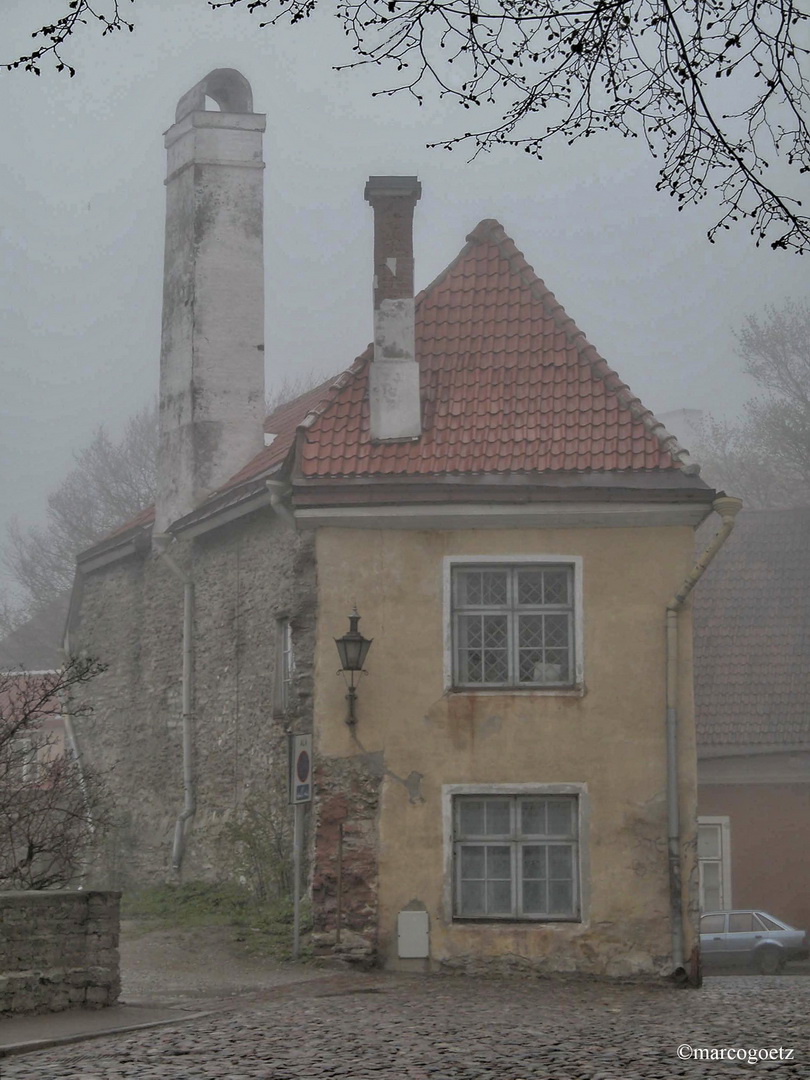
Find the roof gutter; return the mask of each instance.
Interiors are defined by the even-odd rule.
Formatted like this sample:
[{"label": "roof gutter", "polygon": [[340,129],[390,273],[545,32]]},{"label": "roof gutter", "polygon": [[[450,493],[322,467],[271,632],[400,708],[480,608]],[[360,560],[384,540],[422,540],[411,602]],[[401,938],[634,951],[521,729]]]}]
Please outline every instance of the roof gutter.
[{"label": "roof gutter", "polygon": [[679,676],[678,645],[678,615],[691,592],[732,531],[736,516],[742,508],[741,500],[727,496],[721,496],[714,500],[712,509],[721,516],[721,527],[698,560],[666,607],[666,720],[668,843],[673,978],[680,982],[693,981],[698,977],[688,972],[685,965],[683,924],[684,916],[681,858],[681,804],[679,786],[678,753],[678,705],[677,701]]}]

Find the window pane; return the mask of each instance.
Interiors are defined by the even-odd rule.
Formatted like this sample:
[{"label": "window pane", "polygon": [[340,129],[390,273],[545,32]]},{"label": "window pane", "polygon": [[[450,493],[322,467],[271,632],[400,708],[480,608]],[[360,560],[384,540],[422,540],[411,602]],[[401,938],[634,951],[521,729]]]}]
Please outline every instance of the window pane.
[{"label": "window pane", "polygon": [[550,845],[548,849],[548,866],[550,879],[573,880],[573,857],[572,848],[567,845]]},{"label": "window pane", "polygon": [[785,928],[766,916],[762,913],[758,916],[765,926],[767,928],[771,930],[782,930]]},{"label": "window pane", "polygon": [[509,800],[488,799],[485,804],[486,810],[486,835],[511,836],[510,804]]},{"label": "window pane", "polygon": [[535,614],[518,616],[519,678],[520,682],[532,682],[542,684],[566,682],[570,680],[569,647],[570,621],[567,614]]},{"label": "window pane", "polygon": [[521,799],[520,804],[520,832],[524,835],[546,835],[546,804],[544,799]]},{"label": "window pane", "polygon": [[463,683],[506,683],[508,679],[508,625],[506,615],[460,615],[457,622],[458,634],[458,662],[459,680]]},{"label": "window pane", "polygon": [[512,914],[511,881],[488,881],[487,886],[487,914],[496,914],[505,915]]},{"label": "window pane", "polygon": [[547,899],[546,886],[545,882],[524,880],[523,885],[522,907],[524,914],[544,914],[547,910]]},{"label": "window pane", "polygon": [[570,605],[569,589],[570,571],[566,569],[548,569],[544,571],[544,604],[549,605]]},{"label": "window pane", "polygon": [[522,605],[530,605],[543,606],[543,570],[519,570],[518,575],[518,603]]},{"label": "window pane", "polygon": [[510,848],[506,846],[488,846],[486,850],[486,875],[489,880],[511,880],[511,865]]},{"label": "window pane", "polygon": [[700,825],[698,833],[698,857],[702,859],[705,858],[715,859],[720,858],[720,826],[716,825]]},{"label": "window pane", "polygon": [[567,649],[569,641],[569,620],[567,614],[547,614],[543,616],[544,622],[544,643],[546,648]]},{"label": "window pane", "polygon": [[549,896],[549,903],[548,914],[573,914],[573,883],[561,881],[550,881],[548,886]]},{"label": "window pane", "polygon": [[729,916],[729,924],[728,933],[752,932],[754,929],[754,923],[751,913],[734,913]]},{"label": "window pane", "polygon": [[465,799],[458,800],[459,828],[460,836],[480,836],[485,834],[485,819],[484,800]]},{"label": "window pane", "polygon": [[461,606],[486,606],[490,607],[499,606],[504,607],[507,602],[507,570],[466,570],[457,572],[456,579],[456,589],[457,603]]},{"label": "window pane", "polygon": [[478,881],[462,881],[460,888],[459,909],[461,915],[470,916],[486,915],[485,904],[485,883]]},{"label": "window pane", "polygon": [[700,924],[700,930],[701,934],[716,934],[723,933],[725,929],[725,915],[721,914],[712,914],[714,915],[702,916]]},{"label": "window pane", "polygon": [[486,862],[485,851],[484,847],[468,846],[461,847],[461,881],[472,880],[482,880],[486,877],[485,868]]},{"label": "window pane", "polygon": [[548,834],[554,836],[570,836],[575,832],[572,817],[572,813],[574,806],[573,800],[569,797],[562,798],[548,798],[547,807]]},{"label": "window pane", "polygon": [[524,880],[545,879],[547,875],[546,862],[546,846],[534,845],[522,845],[522,873]]},{"label": "window pane", "polygon": [[488,684],[497,683],[506,683],[508,680],[508,655],[506,649],[497,651],[487,651],[484,655],[483,682]]}]

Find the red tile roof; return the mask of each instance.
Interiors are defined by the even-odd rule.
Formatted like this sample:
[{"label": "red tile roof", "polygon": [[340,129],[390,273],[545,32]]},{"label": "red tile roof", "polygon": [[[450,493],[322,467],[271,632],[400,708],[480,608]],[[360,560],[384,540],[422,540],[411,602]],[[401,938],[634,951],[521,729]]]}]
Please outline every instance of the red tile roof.
[{"label": "red tile roof", "polygon": [[264,425],[264,433],[276,435],[274,441],[250,461],[221,488],[220,493],[271,470],[282,463],[290,450],[298,428],[305,419],[322,401],[327,400],[330,391],[341,376],[336,376],[292,400],[277,407],[266,419]]},{"label": "red tile roof", "polygon": [[772,746],[810,745],[810,508],[780,511],[742,511],[734,530],[695,590],[694,609],[695,699],[699,748],[746,745]]},{"label": "red tile roof", "polygon": [[456,261],[416,299],[416,352],[420,365],[424,433],[416,440],[374,444],[369,435],[368,378],[371,348],[356,363],[349,378],[317,409],[318,417],[302,434],[301,471],[304,478],[365,476],[568,471],[669,470],[681,467],[680,449],[663,430],[584,337],[497,222],[489,219],[478,224]]},{"label": "red tile roof", "polygon": [[[424,476],[467,473],[635,471],[681,470],[683,451],[587,341],[496,220],[484,220],[473,230],[459,256],[416,300],[416,353],[420,366],[423,432],[417,440],[374,444],[369,437],[368,374],[373,352],[371,346],[344,372],[276,409],[265,421],[264,431],[277,437],[211,496],[210,502],[281,466],[301,433],[300,475],[305,479],[374,476]],[[152,506],[106,538],[114,537],[154,522]]]}]

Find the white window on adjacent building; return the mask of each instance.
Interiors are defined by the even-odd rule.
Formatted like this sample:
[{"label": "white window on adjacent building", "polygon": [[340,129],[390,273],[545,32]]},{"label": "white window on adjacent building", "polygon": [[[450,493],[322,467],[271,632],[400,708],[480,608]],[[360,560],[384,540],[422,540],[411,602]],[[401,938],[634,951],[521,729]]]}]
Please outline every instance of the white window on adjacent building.
[{"label": "white window on adjacent building", "polygon": [[579,797],[574,794],[501,794],[497,793],[451,794],[453,883],[452,909],[454,919],[515,920],[575,920],[580,918]]},{"label": "white window on adjacent building", "polygon": [[698,855],[701,911],[715,911],[728,909],[732,906],[731,893],[730,823],[729,817],[699,817],[698,822]]},{"label": "white window on adjacent building", "polygon": [[283,716],[290,705],[294,662],[291,625],[289,617],[284,617],[276,619],[276,656],[274,686],[274,716]]},{"label": "white window on adjacent building", "polygon": [[450,685],[457,689],[571,689],[581,684],[582,650],[580,560],[552,557],[534,560],[511,559],[506,561],[450,559],[445,587],[449,595]]}]

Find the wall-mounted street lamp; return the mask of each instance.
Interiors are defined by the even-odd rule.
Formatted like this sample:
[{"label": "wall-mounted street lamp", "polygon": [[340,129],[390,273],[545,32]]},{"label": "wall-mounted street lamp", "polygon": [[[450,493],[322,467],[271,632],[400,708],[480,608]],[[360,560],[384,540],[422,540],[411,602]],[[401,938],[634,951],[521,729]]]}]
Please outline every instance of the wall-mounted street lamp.
[{"label": "wall-mounted street lamp", "polygon": [[[353,612],[349,617],[349,631],[340,638],[335,640],[341,663],[341,670],[337,673],[342,675],[349,691],[346,696],[349,705],[346,723],[352,726],[356,723],[355,707],[356,699],[355,675],[364,674],[364,663],[373,639],[365,639],[357,628],[360,618],[355,605]],[[348,672],[349,678],[345,678]]]}]

